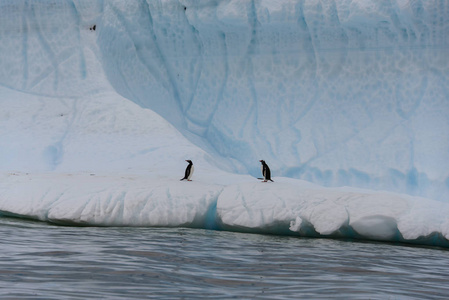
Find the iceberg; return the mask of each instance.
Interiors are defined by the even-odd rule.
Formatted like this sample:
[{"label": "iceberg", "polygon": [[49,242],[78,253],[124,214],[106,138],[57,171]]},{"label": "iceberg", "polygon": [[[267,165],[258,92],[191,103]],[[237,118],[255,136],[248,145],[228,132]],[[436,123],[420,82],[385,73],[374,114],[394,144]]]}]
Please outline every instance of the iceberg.
[{"label": "iceberg", "polygon": [[[49,1],[5,0],[0,3],[0,102],[0,215],[25,217],[61,224],[108,226],[184,226],[267,233],[409,242],[448,246],[449,148],[449,76],[448,41],[449,5],[441,1],[286,1],[266,0],[248,1],[146,0],[124,1]],[[260,158],[270,165],[275,183],[260,183]],[[196,170],[192,182],[178,182],[184,171],[186,158],[193,160]]]}]

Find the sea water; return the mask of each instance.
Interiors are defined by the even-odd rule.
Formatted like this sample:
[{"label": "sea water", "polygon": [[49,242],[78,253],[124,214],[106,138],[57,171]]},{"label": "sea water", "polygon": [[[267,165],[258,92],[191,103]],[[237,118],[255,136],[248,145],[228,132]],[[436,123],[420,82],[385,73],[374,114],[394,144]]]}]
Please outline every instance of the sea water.
[{"label": "sea water", "polygon": [[0,299],[30,299],[142,299],[147,298],[168,299],[230,298],[247,299],[330,299],[444,299],[449,297],[449,251],[438,248],[429,248],[396,244],[252,234],[184,228],[114,227],[79,227],[57,226],[39,222],[0,217],[0,237],[2,242],[0,258]]}]

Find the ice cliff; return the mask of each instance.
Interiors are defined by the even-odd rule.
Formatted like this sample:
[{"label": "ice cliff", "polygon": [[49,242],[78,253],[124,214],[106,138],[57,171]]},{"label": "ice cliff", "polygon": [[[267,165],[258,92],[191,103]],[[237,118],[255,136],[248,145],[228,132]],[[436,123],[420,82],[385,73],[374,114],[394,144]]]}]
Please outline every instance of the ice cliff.
[{"label": "ice cliff", "polygon": [[[259,175],[258,160],[262,158],[269,162],[274,175],[300,178],[328,186],[352,186],[395,191],[447,201],[449,191],[449,3],[442,1],[282,1],[270,0],[236,1],[169,0],[159,1],[14,1],[0,2],[0,84],[3,88],[2,102],[14,92],[50,99],[49,104],[67,106],[67,112],[92,95],[113,91],[144,108],[151,109],[167,120],[192,142],[229,166],[231,171]],[[0,120],[4,125],[0,166],[4,169],[22,169],[21,161],[31,160],[43,162],[28,164],[39,169],[56,169],[65,162],[61,155],[69,148],[60,137],[71,130],[61,122],[53,129],[60,142],[44,141],[48,145],[46,155],[26,140],[12,147],[13,140],[24,133],[14,124],[14,109],[5,106]],[[12,106],[21,106],[18,100]]]},{"label": "ice cliff", "polygon": [[240,172],[256,175],[260,170],[254,159],[262,158],[270,162],[275,174],[305,179],[329,186],[347,185],[391,190],[441,199],[449,195],[449,39],[449,3],[437,1],[191,1],[110,2],[104,7],[98,34],[98,44],[102,52],[104,70],[114,88],[123,96],[157,112],[181,130],[195,133],[214,148],[220,156],[232,159]]}]

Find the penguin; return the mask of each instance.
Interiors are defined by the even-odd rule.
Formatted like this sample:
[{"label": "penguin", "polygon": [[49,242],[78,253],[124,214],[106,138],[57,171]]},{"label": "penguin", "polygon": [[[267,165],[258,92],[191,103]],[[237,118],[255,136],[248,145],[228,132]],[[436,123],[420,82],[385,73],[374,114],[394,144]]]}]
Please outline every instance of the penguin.
[{"label": "penguin", "polygon": [[269,179],[271,182],[275,182],[271,179],[271,173],[270,169],[267,164],[266,164],[264,160],[260,160],[261,164],[261,168],[262,172],[264,178],[258,178],[260,179],[264,179],[263,182],[267,182]]},{"label": "penguin", "polygon": [[185,174],[184,178],[180,179],[181,181],[183,180],[192,181],[191,178],[193,174],[194,170],[194,168],[193,164],[191,160],[187,160],[185,161],[189,163],[187,167],[186,166]]}]

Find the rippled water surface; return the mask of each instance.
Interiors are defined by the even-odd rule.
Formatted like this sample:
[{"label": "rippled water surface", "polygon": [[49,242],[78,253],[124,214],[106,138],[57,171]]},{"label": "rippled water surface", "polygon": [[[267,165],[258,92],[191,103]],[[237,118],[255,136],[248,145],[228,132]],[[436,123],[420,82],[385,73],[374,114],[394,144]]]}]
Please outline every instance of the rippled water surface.
[{"label": "rippled water surface", "polygon": [[200,298],[287,299],[297,298],[310,299],[328,298],[355,299],[445,299],[449,297],[449,251],[444,249],[415,247],[377,243],[366,243],[334,240],[262,235],[179,228],[123,228],[89,227],[63,227],[11,218],[0,218],[1,253],[0,258],[0,299],[85,299],[90,298],[119,299],[167,298],[196,299]]}]

